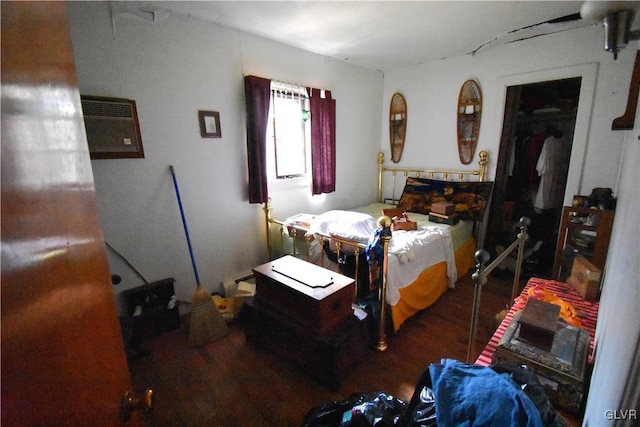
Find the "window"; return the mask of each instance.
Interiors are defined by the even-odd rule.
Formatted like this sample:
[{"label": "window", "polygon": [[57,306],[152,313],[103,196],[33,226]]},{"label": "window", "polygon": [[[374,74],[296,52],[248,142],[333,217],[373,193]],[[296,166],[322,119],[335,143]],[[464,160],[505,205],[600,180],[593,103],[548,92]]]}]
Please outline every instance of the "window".
[{"label": "window", "polygon": [[304,87],[271,81],[271,98],[267,131],[267,167],[269,179],[279,180],[293,178],[305,178],[310,168],[308,154],[310,150],[308,143],[310,139],[308,121],[309,115],[308,96]]},{"label": "window", "polygon": [[[290,98],[298,101],[300,115],[296,119],[297,113],[291,116],[292,122],[304,129],[299,131],[304,137],[304,143],[300,142],[297,147],[304,147],[305,167],[304,180],[295,179],[296,185],[305,181],[310,184],[312,195],[328,193],[335,191],[336,175],[336,102],[331,95],[331,91],[314,88],[310,88],[310,97],[306,99],[307,94],[305,88],[296,87],[296,90],[289,90]],[[266,130],[270,121],[273,126],[276,119],[269,121],[269,110],[271,106],[272,88],[272,80],[250,75],[244,78],[247,115],[247,152],[249,203],[268,203],[269,194],[268,183],[284,183],[285,179],[275,180],[276,174],[283,177],[292,177],[291,172],[299,172],[301,168],[287,167],[288,171],[284,173],[282,159],[276,173],[276,142],[284,125],[275,125],[271,131],[270,142]],[[291,162],[300,166],[303,158],[299,154]],[[273,96],[279,94],[276,86]],[[311,120],[305,120],[307,116]]]}]

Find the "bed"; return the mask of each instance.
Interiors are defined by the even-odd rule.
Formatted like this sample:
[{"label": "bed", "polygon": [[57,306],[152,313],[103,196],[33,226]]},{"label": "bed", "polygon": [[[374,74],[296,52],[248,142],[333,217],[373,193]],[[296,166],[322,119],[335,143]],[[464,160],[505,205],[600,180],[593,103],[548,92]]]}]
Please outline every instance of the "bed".
[{"label": "bed", "polygon": [[[382,240],[383,248],[381,281],[377,297],[387,304],[380,304],[378,350],[383,351],[387,346],[385,328],[387,309],[394,332],[398,331],[404,322],[418,312],[430,306],[449,288],[453,288],[458,277],[465,276],[475,265],[477,223],[482,219],[493,183],[485,180],[489,154],[485,150],[479,154],[479,169],[464,171],[385,167],[383,153],[378,154],[378,197],[375,203],[349,210],[333,210],[316,215],[300,214],[284,219],[273,219],[271,204],[265,205],[267,236],[270,258],[274,257],[274,228],[279,237],[281,254],[289,238],[289,252],[330,269],[337,268],[324,251],[326,244],[335,254],[351,253],[355,254],[356,272],[360,271],[362,255],[373,232],[387,229],[391,224],[377,222],[384,218],[383,209],[399,209],[406,212],[409,220],[416,223],[416,230],[391,232]],[[446,201],[454,204],[459,221],[454,224],[437,223],[430,221],[431,203]],[[356,298],[359,277],[356,273]],[[304,245],[295,244],[302,241]]]}]

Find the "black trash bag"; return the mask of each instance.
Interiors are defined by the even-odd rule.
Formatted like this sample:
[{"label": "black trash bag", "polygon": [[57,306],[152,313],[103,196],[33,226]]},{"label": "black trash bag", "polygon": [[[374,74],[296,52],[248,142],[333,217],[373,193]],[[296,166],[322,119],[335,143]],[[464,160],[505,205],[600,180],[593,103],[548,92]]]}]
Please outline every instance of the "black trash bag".
[{"label": "black trash bag", "polygon": [[382,391],[366,394],[353,394],[348,399],[341,401],[336,401],[311,409],[305,417],[302,427],[430,427],[437,426],[436,419],[435,394],[433,393],[429,370],[427,367],[419,377],[409,404]]},{"label": "black trash bag", "polygon": [[541,383],[536,374],[525,365],[512,361],[501,361],[490,366],[495,371],[500,374],[504,373],[509,374],[510,378],[518,385],[532,401],[538,409],[542,422],[545,427],[560,427],[564,425],[553,406],[549,400],[543,385]]},{"label": "black trash bag", "polygon": [[418,380],[413,395],[402,417],[398,420],[397,427],[433,427],[437,426],[436,411],[436,402],[435,395],[432,389],[432,384],[429,370],[428,368],[423,371]]},{"label": "black trash bag", "polygon": [[406,408],[405,402],[383,392],[377,392],[366,394],[355,394],[343,401],[336,401],[311,409],[304,418],[302,427],[387,427],[395,426],[398,419],[404,412]]},{"label": "black trash bag", "polygon": [[411,419],[412,422],[411,427],[426,427],[437,426],[435,399],[435,395],[432,389],[428,387],[423,387],[419,395],[419,404],[409,413],[413,415]]},{"label": "black trash bag", "polygon": [[588,198],[588,207],[594,207],[599,209],[614,210],[616,206],[616,198],[613,197],[613,192],[611,188],[593,188],[591,193]]}]

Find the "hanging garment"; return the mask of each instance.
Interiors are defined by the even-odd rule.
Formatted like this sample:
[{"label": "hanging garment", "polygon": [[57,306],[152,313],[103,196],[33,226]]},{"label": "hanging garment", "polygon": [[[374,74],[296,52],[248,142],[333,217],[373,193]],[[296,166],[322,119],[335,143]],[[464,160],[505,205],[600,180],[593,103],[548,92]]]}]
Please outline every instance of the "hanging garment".
[{"label": "hanging garment", "polygon": [[564,195],[570,159],[571,145],[564,137],[559,137],[549,136],[545,141],[536,166],[536,169],[540,177],[540,182],[534,204],[534,208],[541,210],[559,208],[563,206]]},{"label": "hanging garment", "polygon": [[546,131],[534,134],[530,137],[527,143],[526,150],[526,159],[527,187],[528,190],[534,190],[538,187],[539,179],[540,181],[539,175],[535,169],[545,141],[549,135]]}]

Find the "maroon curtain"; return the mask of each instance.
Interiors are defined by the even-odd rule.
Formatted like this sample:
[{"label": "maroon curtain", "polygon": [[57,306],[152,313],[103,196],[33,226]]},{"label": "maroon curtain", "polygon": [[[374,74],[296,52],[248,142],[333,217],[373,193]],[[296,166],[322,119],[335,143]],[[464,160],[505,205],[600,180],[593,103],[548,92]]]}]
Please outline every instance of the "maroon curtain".
[{"label": "maroon curtain", "polygon": [[324,99],[321,95],[321,89],[310,88],[311,137],[312,165],[312,194],[316,194],[329,193],[335,191],[336,172],[335,169],[336,158],[335,119],[335,100],[331,99],[331,91],[325,91]]},{"label": "maroon curtain", "polygon": [[249,203],[266,203],[268,199],[266,148],[266,134],[270,101],[270,80],[254,76],[245,76],[245,90],[247,121],[247,144],[248,166],[248,177]]}]

